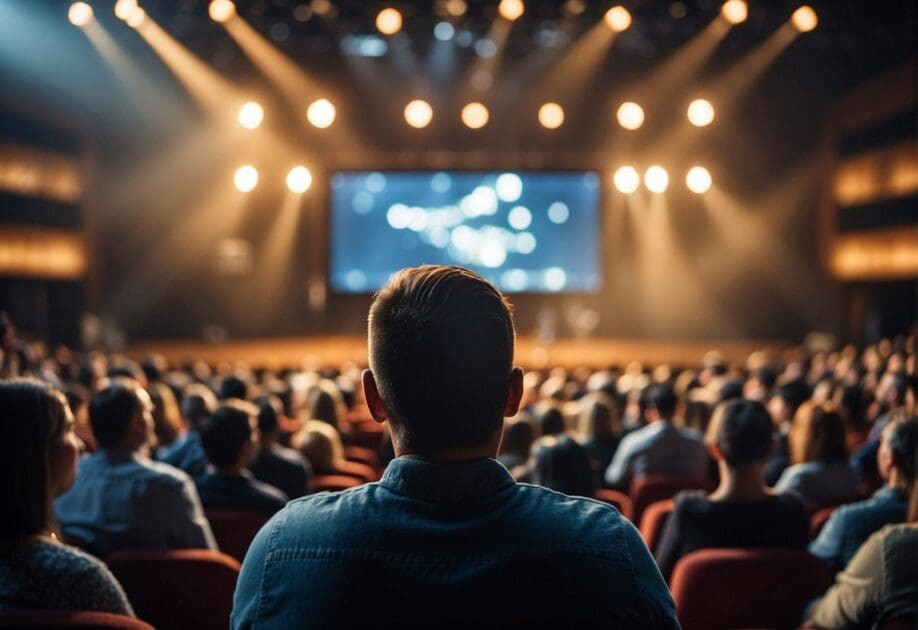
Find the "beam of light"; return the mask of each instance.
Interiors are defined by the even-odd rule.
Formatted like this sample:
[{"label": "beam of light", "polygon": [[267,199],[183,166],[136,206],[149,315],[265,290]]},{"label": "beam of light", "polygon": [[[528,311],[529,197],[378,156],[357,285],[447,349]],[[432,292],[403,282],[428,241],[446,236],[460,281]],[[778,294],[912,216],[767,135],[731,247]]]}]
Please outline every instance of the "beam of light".
[{"label": "beam of light", "polygon": [[565,117],[564,109],[558,104],[553,102],[549,102],[542,105],[538,112],[538,118],[539,122],[544,128],[552,130],[557,129],[564,123]]},{"label": "beam of light", "polygon": [[126,21],[130,16],[138,7],[137,0],[116,0],[113,10],[115,15],[120,19]]},{"label": "beam of light", "polygon": [[384,35],[390,36],[395,34],[401,30],[403,22],[402,14],[396,9],[391,7],[381,9],[377,15],[375,22],[377,30]]},{"label": "beam of light", "polygon": [[521,15],[524,10],[523,4],[519,1],[519,7],[509,6],[506,11],[506,15],[499,9],[499,18],[493,21],[484,40],[493,43],[493,54],[485,55],[477,55],[474,61],[468,66],[462,81],[463,91],[486,92],[491,88],[501,70],[506,49],[506,45],[515,20]]},{"label": "beam of light", "polygon": [[616,117],[619,124],[622,128],[629,130],[636,130],[642,126],[645,118],[644,112],[642,107],[636,103],[632,102],[624,102],[618,109],[616,113]]},{"label": "beam of light", "polygon": [[68,14],[68,18],[71,23],[78,27],[83,27],[93,20],[94,16],[93,10],[91,6],[84,2],[75,2],[69,7]]},{"label": "beam of light", "polygon": [[282,203],[279,211],[264,240],[260,249],[261,253],[255,272],[259,280],[255,297],[252,301],[253,310],[252,315],[260,327],[270,326],[270,319],[277,311],[277,307],[285,289],[296,248],[300,242],[300,223],[304,198],[301,192],[288,191]]},{"label": "beam of light", "polygon": [[236,113],[235,108],[226,106],[244,101],[235,87],[207,64],[191,52],[162,28],[148,15],[135,29],[159,56],[194,100],[216,118],[225,121],[232,120]]},{"label": "beam of light", "polygon": [[430,104],[423,100],[418,99],[410,101],[405,107],[404,112],[404,117],[409,126],[419,129],[423,128],[429,125],[433,117],[433,110]]}]

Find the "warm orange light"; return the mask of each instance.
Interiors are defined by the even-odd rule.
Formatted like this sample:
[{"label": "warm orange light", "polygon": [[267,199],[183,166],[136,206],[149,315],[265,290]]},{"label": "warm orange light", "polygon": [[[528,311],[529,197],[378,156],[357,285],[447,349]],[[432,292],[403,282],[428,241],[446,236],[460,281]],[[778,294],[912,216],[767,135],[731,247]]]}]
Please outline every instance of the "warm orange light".
[{"label": "warm orange light", "polygon": [[336,110],[333,104],[328,99],[322,98],[313,102],[307,109],[307,120],[314,126],[321,129],[328,128],[334,122],[336,115]]},{"label": "warm orange light", "polygon": [[694,125],[700,127],[707,126],[713,122],[715,115],[713,105],[708,101],[704,99],[696,99],[691,102],[687,110],[687,116],[689,121]]},{"label": "warm orange light", "polygon": [[117,0],[114,6],[114,14],[120,19],[126,21],[134,10],[138,8],[137,0]]},{"label": "warm orange light", "polygon": [[453,17],[460,17],[466,14],[467,8],[467,3],[463,0],[446,0],[443,6],[446,12]]},{"label": "warm orange light", "polygon": [[619,124],[624,128],[630,130],[635,130],[641,127],[645,118],[643,109],[637,103],[631,102],[625,102],[617,109],[617,119]]},{"label": "warm orange light", "polygon": [[688,172],[686,176],[686,185],[691,191],[697,194],[701,194],[706,192],[712,187],[712,178],[709,171],[705,168],[700,166],[693,166]]},{"label": "warm orange light", "polygon": [[548,129],[557,129],[563,124],[565,116],[563,108],[558,103],[550,102],[542,105],[539,110],[538,115],[538,119],[541,125]]},{"label": "warm orange light", "polygon": [[237,119],[241,126],[250,130],[258,128],[263,121],[264,111],[259,103],[251,101],[246,103],[240,108]]},{"label": "warm orange light", "polygon": [[482,103],[472,102],[464,106],[461,112],[461,118],[463,123],[468,127],[472,129],[479,129],[483,127],[488,123],[489,117],[489,111]]},{"label": "warm orange light", "polygon": [[632,17],[629,11],[624,6],[615,6],[607,11],[604,18],[607,25],[610,29],[617,33],[623,32],[629,28],[632,22]]},{"label": "warm orange light", "polygon": [[236,8],[234,3],[230,0],[211,0],[208,11],[210,18],[219,23],[222,23],[227,21],[236,15]]},{"label": "warm orange light", "polygon": [[297,166],[289,171],[286,180],[287,185],[290,191],[300,194],[305,192],[310,188],[312,181],[312,176],[310,170],[303,166]]},{"label": "warm orange light", "polygon": [[406,121],[411,127],[418,128],[424,128],[431,122],[433,115],[433,111],[431,105],[423,100],[417,99],[412,101],[407,104],[404,110],[404,116]]},{"label": "warm orange light", "polygon": [[613,176],[613,182],[617,190],[625,194],[630,194],[635,192],[638,188],[640,184],[640,176],[636,169],[631,166],[623,166],[616,170]]},{"label": "warm orange light", "polygon": [[748,18],[748,4],[743,0],[729,0],[721,6],[721,15],[729,24],[736,25],[742,23]]},{"label": "warm orange light", "polygon": [[524,3],[520,0],[501,0],[498,9],[499,15],[505,19],[511,21],[518,19],[524,13],[525,9]]},{"label": "warm orange light", "polygon": [[253,190],[257,185],[259,178],[258,172],[252,165],[244,165],[236,170],[234,177],[234,184],[238,191],[247,193]]},{"label": "warm orange light", "polygon": [[669,182],[668,173],[661,166],[655,165],[648,168],[644,176],[644,183],[648,190],[655,193],[662,193],[666,191]]},{"label": "warm orange light", "polygon": [[795,10],[792,15],[791,20],[795,28],[802,33],[814,30],[818,24],[818,18],[816,13],[813,8],[807,5],[804,5]]},{"label": "warm orange light", "polygon": [[385,35],[392,35],[401,30],[403,22],[402,14],[395,8],[388,7],[383,9],[377,14],[376,21],[376,27],[379,32]]},{"label": "warm orange light", "polygon": [[143,9],[138,6],[134,8],[128,16],[126,22],[131,28],[135,28],[139,27],[146,17],[146,13]]},{"label": "warm orange light", "polygon": [[93,10],[91,6],[84,2],[75,2],[70,7],[68,11],[68,20],[74,25],[80,27],[84,26],[90,22],[93,18]]}]

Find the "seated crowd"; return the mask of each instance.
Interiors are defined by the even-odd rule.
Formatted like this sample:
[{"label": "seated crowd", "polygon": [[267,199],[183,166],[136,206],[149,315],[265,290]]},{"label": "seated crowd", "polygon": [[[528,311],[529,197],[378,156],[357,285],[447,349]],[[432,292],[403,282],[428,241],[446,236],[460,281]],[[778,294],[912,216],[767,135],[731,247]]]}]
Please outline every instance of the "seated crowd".
[{"label": "seated crowd", "polygon": [[[488,519],[508,485],[554,493],[526,495],[531,517],[579,525],[582,545],[570,566],[539,555],[515,566],[526,585],[551,568],[560,575],[571,566],[593,571],[616,559],[593,549],[603,541],[630,549],[637,588],[609,572],[608,586],[642,593],[646,603],[615,613],[623,626],[676,627],[667,586],[684,556],[705,548],[766,548],[807,550],[837,576],[834,585],[800,617],[801,624],[823,628],[854,627],[918,614],[918,386],[914,337],[828,353],[789,352],[779,359],[753,354],[744,365],[732,365],[711,353],[700,366],[641,366],[513,371],[502,392],[503,430],[466,439],[460,428],[450,433],[453,443],[438,445],[410,422],[422,410],[458,423],[463,420],[419,390],[439,383],[425,377],[410,395],[399,393],[399,414],[392,413],[392,389],[406,382],[390,376],[411,360],[381,343],[367,373],[350,364],[316,371],[253,369],[243,363],[212,365],[197,360],[174,366],[158,355],[140,361],[92,351],[84,356],[5,335],[0,356],[0,499],[8,507],[0,516],[0,610],[35,609],[95,610],[134,615],[130,601],[103,561],[113,552],[127,549],[220,549],[206,514],[210,510],[242,510],[273,518],[256,538],[242,570],[233,615],[234,628],[294,617],[261,618],[262,564],[271,544],[297,535],[281,526],[296,518],[312,524],[309,534],[333,544],[379,544],[355,554],[401,563],[395,540],[421,526],[416,500],[433,510],[434,490],[453,493],[477,528]],[[640,482],[664,477],[685,482],[673,496],[659,537],[642,542],[634,528],[604,503],[611,496],[632,495]],[[518,540],[493,522],[490,539],[477,529],[456,529],[467,554],[512,551],[530,535],[521,517],[515,524]],[[426,529],[413,533],[418,556],[428,550],[432,563],[452,563]],[[395,311],[385,301],[371,312],[371,354],[374,316],[380,333],[397,334]],[[401,576],[413,584],[438,565],[417,559]],[[346,577],[331,570],[316,592],[328,595]],[[314,494],[331,479],[355,490],[338,495]],[[445,504],[428,519],[445,525],[458,508]],[[321,526],[324,518],[338,519],[337,540]],[[410,289],[403,286],[382,298],[411,300]],[[616,504],[647,535],[640,516]],[[621,530],[613,539],[594,534],[603,527]],[[375,533],[364,533],[361,519],[377,522]],[[572,506],[563,495],[592,499]],[[364,580],[383,579],[372,565]],[[495,568],[490,580],[513,578]],[[370,511],[371,498],[389,511]],[[356,561],[341,550],[341,564]],[[815,515],[832,513],[817,527]],[[460,477],[450,466],[468,466]],[[467,350],[446,344],[458,356]]]}]

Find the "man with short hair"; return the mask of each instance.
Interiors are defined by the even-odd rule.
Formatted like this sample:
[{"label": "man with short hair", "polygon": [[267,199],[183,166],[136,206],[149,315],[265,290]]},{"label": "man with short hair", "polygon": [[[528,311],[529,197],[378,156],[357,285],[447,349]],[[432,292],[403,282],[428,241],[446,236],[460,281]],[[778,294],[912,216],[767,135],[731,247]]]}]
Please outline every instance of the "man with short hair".
[{"label": "man with short hair", "polygon": [[90,423],[99,445],[98,452],[81,459],[73,487],[55,501],[55,513],[65,535],[78,540],[100,557],[118,549],[129,548],[167,549],[178,548],[217,548],[193,483],[187,474],[170,466],[152,461],[142,454],[153,432],[152,405],[148,394],[135,380],[120,378],[113,381],[92,398],[89,409]]},{"label": "man with short hair", "polygon": [[470,271],[456,267],[425,266],[401,271],[375,298],[369,316],[369,369],[363,373],[364,391],[373,419],[389,426],[396,456],[380,481],[337,493],[322,493],[291,502],[258,533],[245,560],[237,586],[231,623],[234,628],[273,627],[495,627],[520,626],[678,628],[671,596],[636,529],[611,506],[590,499],[574,498],[540,487],[517,483],[496,460],[504,418],[516,414],[523,388],[523,370],[513,366],[514,330],[507,301],[491,284]]},{"label": "man with short hair", "polygon": [[202,503],[207,508],[236,509],[256,511],[270,517],[287,503],[289,497],[280,490],[256,479],[247,468],[258,449],[257,406],[239,400],[231,399],[223,402],[201,427],[201,440],[211,465],[206,475],[196,479],[195,483]]},{"label": "man with short hair", "polygon": [[311,465],[299,451],[282,446],[279,442],[281,431],[277,420],[282,407],[280,401],[275,395],[269,395],[258,401],[258,426],[260,437],[260,445],[258,455],[248,468],[256,478],[283,491],[289,498],[296,498],[308,494],[311,490],[313,473]]},{"label": "man with short hair", "polygon": [[635,478],[648,475],[661,474],[681,475],[704,480],[708,475],[710,461],[702,437],[694,430],[677,427],[671,422],[677,406],[677,399],[672,387],[667,384],[658,384],[651,387],[647,397],[648,406],[646,414],[650,424],[624,436],[605,472],[604,481],[611,486],[627,489]]}]

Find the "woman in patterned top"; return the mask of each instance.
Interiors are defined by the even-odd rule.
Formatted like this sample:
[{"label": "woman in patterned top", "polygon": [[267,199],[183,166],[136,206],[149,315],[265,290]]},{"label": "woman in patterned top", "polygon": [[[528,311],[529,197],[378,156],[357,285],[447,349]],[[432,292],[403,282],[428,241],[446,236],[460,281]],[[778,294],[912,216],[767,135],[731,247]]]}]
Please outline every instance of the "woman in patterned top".
[{"label": "woman in patterned top", "polygon": [[0,383],[0,531],[0,609],[48,609],[101,611],[133,616],[133,611],[120,585],[100,561],[72,547],[59,543],[52,530],[52,500],[68,489],[74,482],[78,457],[83,445],[75,433],[73,417],[62,393],[38,381],[21,379]]}]

